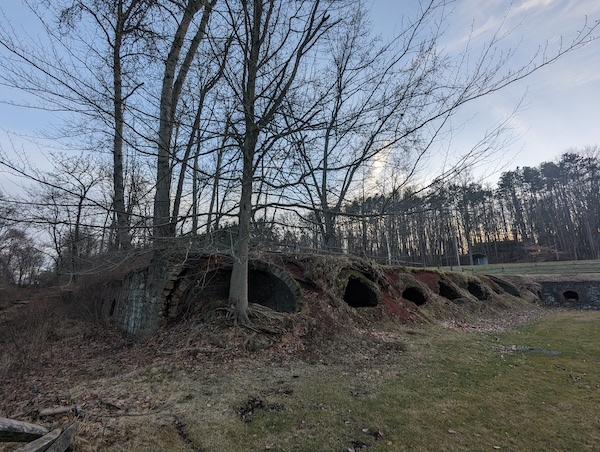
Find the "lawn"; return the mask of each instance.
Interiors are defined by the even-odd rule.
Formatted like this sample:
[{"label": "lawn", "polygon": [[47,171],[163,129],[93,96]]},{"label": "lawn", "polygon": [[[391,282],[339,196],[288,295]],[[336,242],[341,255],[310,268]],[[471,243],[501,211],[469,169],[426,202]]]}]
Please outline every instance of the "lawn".
[{"label": "lawn", "polygon": [[[600,439],[600,312],[562,311],[503,332],[487,332],[471,328],[459,329],[436,326],[413,328],[393,325],[348,348],[332,346],[332,352],[314,360],[274,360],[261,353],[234,359],[207,360],[196,357],[141,368],[125,374],[90,381],[62,391],[62,397],[78,403],[87,403],[87,416],[81,419],[75,450],[206,451],[328,451],[539,450],[598,450]],[[369,341],[375,336],[381,339],[377,348]]]},{"label": "lawn", "polygon": [[600,260],[587,260],[583,261],[568,261],[546,262],[515,263],[511,264],[495,264],[468,266],[439,267],[439,269],[445,271],[460,271],[469,272],[474,274],[515,275],[529,275],[550,274],[571,275],[585,273],[600,273]]}]

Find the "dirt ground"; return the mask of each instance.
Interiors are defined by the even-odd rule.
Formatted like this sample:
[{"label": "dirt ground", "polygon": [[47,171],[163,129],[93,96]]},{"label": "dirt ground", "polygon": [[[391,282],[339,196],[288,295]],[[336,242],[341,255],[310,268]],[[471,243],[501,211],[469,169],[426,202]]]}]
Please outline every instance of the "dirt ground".
[{"label": "dirt ground", "polygon": [[[179,437],[173,439],[184,450],[197,450],[185,427],[186,411],[200,406],[212,413],[210,423],[239,415],[242,421],[258,410],[277,410],[279,405],[266,403],[259,395],[271,394],[283,399],[310,374],[346,371],[354,391],[367,393],[381,373],[401,359],[404,367],[411,358],[404,353],[411,336],[430,325],[394,325],[393,319],[346,328],[337,324],[335,333],[308,331],[305,322],[288,321],[286,329],[265,328],[265,310],[257,309],[254,314],[255,329],[235,327],[226,312],[209,320],[190,319],[170,326],[145,342],[133,342],[107,326],[73,313],[69,307],[51,296],[38,294],[25,303],[5,305],[1,311],[0,416],[37,423],[52,429],[74,420],[78,421],[78,432],[74,441],[75,450],[153,450],[148,444],[132,441],[127,432],[149,421]],[[441,327],[474,331],[500,331],[545,315],[550,311],[533,305],[529,309],[509,310],[493,318],[474,318],[470,321],[447,320],[441,323]],[[67,406],[73,410],[56,416],[40,416],[40,410]],[[3,450],[13,450],[16,445],[5,445]]]}]

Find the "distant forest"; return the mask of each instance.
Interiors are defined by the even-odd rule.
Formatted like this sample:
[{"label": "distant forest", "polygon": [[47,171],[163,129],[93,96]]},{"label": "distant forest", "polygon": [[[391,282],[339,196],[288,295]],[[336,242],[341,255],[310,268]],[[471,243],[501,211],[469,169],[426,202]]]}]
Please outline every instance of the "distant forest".
[{"label": "distant forest", "polygon": [[324,221],[316,211],[294,225],[282,223],[285,219],[255,221],[254,226],[255,247],[263,249],[269,244],[275,249],[309,252],[340,252],[366,256],[387,264],[408,264],[430,266],[456,265],[459,254],[462,264],[472,264],[473,254],[486,255],[490,263],[532,261],[597,259],[600,255],[600,154],[596,147],[581,153],[565,152],[557,162],[545,162],[536,167],[524,167],[502,173],[495,188],[471,181],[433,185],[424,190],[414,187],[388,194],[379,194],[353,200],[342,207],[336,223],[333,246],[325,241]]},{"label": "distant forest", "polygon": [[[463,264],[470,263],[474,253],[487,256],[490,263],[518,261],[596,259],[600,257],[600,154],[595,149],[586,153],[567,152],[562,155],[558,162],[545,162],[536,167],[524,167],[502,173],[495,189],[476,182],[453,183],[419,192],[415,189],[408,189],[401,193],[383,194],[355,200],[344,206],[337,232],[339,251],[368,256],[386,263],[410,263],[431,266],[457,264],[457,247]],[[300,249],[311,248],[322,250],[325,246],[319,239],[319,231],[314,227],[309,233],[295,234],[284,228],[283,241]]]}]

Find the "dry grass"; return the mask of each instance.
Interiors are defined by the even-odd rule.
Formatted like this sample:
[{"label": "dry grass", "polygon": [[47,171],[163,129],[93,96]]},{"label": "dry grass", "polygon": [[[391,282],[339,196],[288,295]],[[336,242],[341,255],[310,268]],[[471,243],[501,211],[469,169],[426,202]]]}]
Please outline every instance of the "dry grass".
[{"label": "dry grass", "polygon": [[472,266],[452,267],[440,267],[440,270],[447,271],[461,272],[474,274],[515,275],[545,275],[549,274],[564,275],[569,275],[587,273],[600,273],[600,260],[587,260],[585,261],[567,261],[545,262],[518,263],[504,264],[493,264]]},{"label": "dry grass", "polygon": [[[558,312],[514,328],[517,322],[550,313],[539,309],[527,312],[522,305],[510,304],[517,311],[488,310],[489,317],[479,323],[479,311],[467,316],[448,314],[445,324],[406,327],[392,320],[361,324],[355,319],[346,325],[347,334],[312,334],[306,319],[291,322],[285,314],[274,317],[260,307],[253,313],[256,323],[282,329],[276,335],[230,327],[225,312],[208,322],[190,321],[173,326],[148,342],[133,344],[106,330],[67,316],[53,305],[42,304],[21,318],[22,330],[39,352],[17,376],[14,366],[0,378],[6,393],[0,395],[0,416],[12,416],[53,426],[67,419],[36,419],[36,409],[75,404],[81,407],[74,451],[158,451],[319,450],[344,451],[366,445],[368,451],[437,450],[592,450],[600,441],[600,419],[594,415],[599,404],[600,312]],[[515,345],[562,352],[558,355],[516,351]],[[247,345],[266,336],[265,348]],[[9,346],[19,343],[18,328]],[[335,329],[344,329],[340,319]]]},{"label": "dry grass", "polygon": [[17,376],[30,369],[38,366],[42,355],[48,348],[47,343],[52,340],[55,334],[53,326],[56,322],[56,313],[53,309],[54,302],[34,291],[13,289],[10,293],[11,298],[6,298],[4,307],[0,314],[0,374],[0,378],[10,375]]},{"label": "dry grass", "polygon": [[[384,331],[362,331],[363,337],[352,349],[338,350],[330,358],[311,364],[295,359],[284,362],[267,358],[267,354],[252,354],[234,359],[210,359],[200,354],[140,368],[127,373],[86,382],[64,390],[63,395],[84,405],[86,415],[82,418],[75,450],[154,451],[217,450],[221,451],[254,450],[346,450],[354,445],[368,444],[368,450],[495,450],[592,450],[600,439],[600,419],[590,414],[597,411],[600,378],[595,370],[600,357],[598,342],[600,313],[561,312],[515,329],[493,332],[437,327],[411,329],[390,323]],[[515,344],[562,352],[558,356],[512,350]]]}]

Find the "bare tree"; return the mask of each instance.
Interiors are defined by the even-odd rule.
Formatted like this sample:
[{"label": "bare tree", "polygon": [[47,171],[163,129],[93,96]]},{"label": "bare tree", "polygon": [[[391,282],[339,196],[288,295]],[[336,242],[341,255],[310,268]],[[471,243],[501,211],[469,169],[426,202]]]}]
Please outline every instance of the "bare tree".
[{"label": "bare tree", "polygon": [[[98,123],[108,125],[108,131],[76,120],[75,126],[68,124],[64,136],[80,136],[83,130],[88,130],[94,142],[101,141],[104,133],[111,136],[113,193],[112,201],[117,221],[117,248],[127,248],[131,246],[130,227],[125,200],[124,159],[127,100],[144,84],[139,80],[140,68],[145,66],[142,56],[157,34],[151,28],[152,12],[157,4],[157,0],[57,0],[40,4],[28,3],[29,7],[39,18],[48,38],[44,47],[35,48],[28,45],[7,28],[0,37],[0,45],[14,57],[7,60],[8,69],[3,78],[9,84],[37,96],[41,101],[40,108],[74,113]],[[46,12],[59,23],[56,28],[47,16]],[[77,129],[75,135],[68,129]]]},{"label": "bare tree", "polygon": [[[208,23],[217,0],[186,0],[182,15],[172,40],[169,52],[165,62],[160,99],[157,163],[156,190],[154,204],[154,234],[157,239],[175,236],[175,223],[171,216],[171,193],[173,157],[172,142],[177,107],[185,81],[202,40],[206,37]],[[202,10],[201,19],[186,49],[185,45],[189,30],[194,24],[194,18]],[[185,53],[182,60],[181,55],[185,49]]]},{"label": "bare tree", "polygon": [[24,229],[12,227],[0,233],[0,281],[11,284],[20,285],[31,284],[35,283],[37,274],[39,273],[44,262],[44,257],[42,253],[33,243],[32,237]]},{"label": "bare tree", "polygon": [[[207,100],[211,91],[215,88],[222,77],[231,43],[231,37],[228,37],[218,52],[204,55],[205,59],[211,58],[212,65],[207,65],[204,60],[200,63],[202,71],[196,93],[198,97],[195,115],[188,137],[184,153],[181,159],[181,167],[173,203],[172,224],[176,225],[183,197],[183,191],[187,170],[192,166],[193,190],[192,203],[194,207],[193,220],[195,224],[192,228],[193,233],[196,234],[198,221],[197,202],[198,195],[197,188],[200,155],[207,155],[210,151],[202,153],[202,145],[207,141],[201,128],[201,121],[204,115],[211,116],[205,113]],[[214,175],[215,183],[218,183],[219,175],[218,165]],[[213,48],[221,47],[216,42]],[[225,129],[225,137],[227,134],[227,123]],[[194,165],[189,165],[192,160]]]},{"label": "bare tree", "polygon": [[[464,105],[500,90],[528,76],[589,42],[598,24],[583,28],[570,43],[561,45],[552,52],[548,48],[532,57],[528,64],[511,69],[511,54],[500,54],[495,50],[506,36],[498,31],[474,61],[470,42],[457,59],[442,53],[440,42],[447,14],[447,2],[443,0],[424,1],[415,19],[408,23],[395,38],[388,42],[373,40],[367,31],[366,14],[360,7],[348,14],[328,41],[328,64],[321,73],[326,75],[313,86],[320,110],[316,118],[322,127],[307,128],[296,135],[293,145],[297,152],[296,167],[301,189],[298,204],[310,204],[313,218],[320,230],[324,249],[339,250],[341,245],[336,235],[336,220],[342,213],[344,203],[360,195],[360,176],[370,181],[370,194],[400,190],[412,180],[432,152],[439,150],[441,139],[449,139],[453,131],[451,120]],[[507,140],[502,139],[510,124],[507,119],[486,132],[478,143],[441,167],[438,174],[428,174],[429,184],[422,185],[420,191],[438,185],[440,181],[449,179],[500,150]],[[395,171],[393,178],[383,181],[384,170],[391,166]],[[386,205],[382,203],[380,215],[385,214]]]},{"label": "bare tree", "polygon": [[[151,30],[149,21],[151,9],[157,4],[156,0],[119,0],[115,1],[101,0],[71,0],[68,5],[63,6],[60,12],[60,19],[62,24],[74,30],[84,15],[91,18],[92,22],[100,31],[105,40],[108,51],[104,58],[112,71],[112,91],[110,95],[112,106],[113,133],[112,142],[113,164],[114,208],[116,214],[117,232],[117,248],[129,248],[131,241],[125,196],[123,148],[124,150],[125,103],[143,83],[124,83],[124,65],[136,57],[156,33]],[[87,27],[87,21],[83,22]]]},{"label": "bare tree", "polygon": [[50,158],[53,169],[40,174],[39,184],[28,190],[28,198],[23,204],[31,206],[29,218],[36,221],[37,226],[49,230],[53,239],[60,266],[59,270],[70,274],[75,279],[82,266],[82,259],[98,251],[93,245],[90,249],[90,244],[95,242],[101,227],[99,222],[105,212],[110,211],[110,204],[103,205],[101,199],[101,185],[110,176],[93,156],[84,154],[74,158],[67,158],[61,154],[52,154]]},{"label": "bare tree", "polygon": [[[243,157],[243,163],[238,220],[238,234],[233,252],[234,260],[229,296],[230,302],[236,306],[236,320],[241,324],[248,324],[248,267],[250,232],[253,205],[252,201],[253,183],[257,159],[262,157],[268,144],[260,141],[268,133],[274,134],[274,122],[277,115],[281,114],[284,101],[292,89],[301,68],[301,64],[315,44],[331,26],[327,9],[329,2],[321,1],[301,1],[290,3],[277,0],[243,0],[228,3],[227,17],[234,34],[234,57],[231,65],[226,72],[226,78],[233,93],[243,109],[240,113],[239,125],[234,122],[234,135]],[[256,155],[260,142],[262,147],[261,152]],[[287,132],[277,131],[279,136]]]}]

